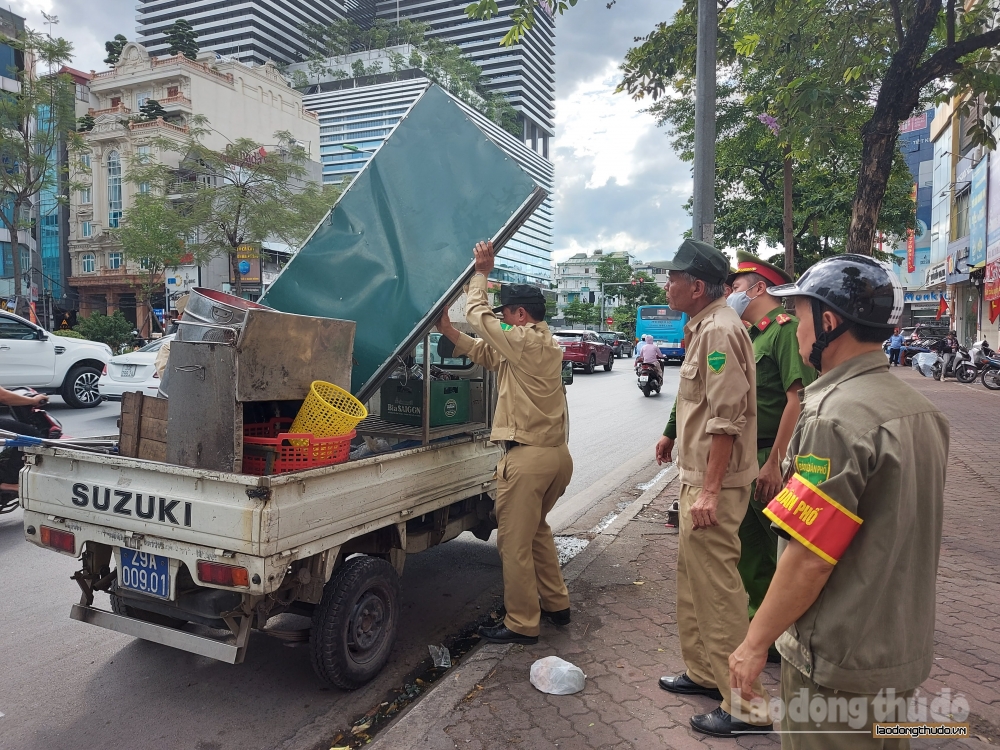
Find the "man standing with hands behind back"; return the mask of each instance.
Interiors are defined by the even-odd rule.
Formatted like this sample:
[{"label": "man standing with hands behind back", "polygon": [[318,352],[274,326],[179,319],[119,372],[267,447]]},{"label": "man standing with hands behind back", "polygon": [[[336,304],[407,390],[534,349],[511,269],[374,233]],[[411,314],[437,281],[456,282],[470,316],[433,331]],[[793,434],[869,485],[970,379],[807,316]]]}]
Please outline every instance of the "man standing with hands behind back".
[{"label": "man standing with hands behind back", "polygon": [[[738,693],[730,693],[729,654],[745,637],[749,624],[746,594],[737,567],[740,556],[739,528],[747,512],[751,485],[758,473],[755,363],[752,343],[737,313],[726,305],[723,285],[730,272],[728,259],[712,245],[687,238],[669,264],[668,298],[671,308],[692,316],[685,327],[686,357],[682,365],[674,416],[656,447],[657,462],[670,462],[675,436],[679,443],[680,512],[677,569],[677,622],[685,673],[660,679],[660,687],[673,693],[706,695],[722,701],[717,710],[690,718],[694,730],[720,738],[772,730],[769,715],[756,715]],[[754,685],[757,695],[764,694],[758,678]],[[736,711],[747,720],[733,718]]]},{"label": "man standing with hands behind back", "polygon": [[[562,374],[563,354],[545,322],[545,301],[540,289],[529,285],[504,285],[501,289],[501,306],[491,310],[487,295],[487,276],[495,268],[492,242],[479,242],[475,248],[475,273],[467,289],[466,319],[481,339],[475,339],[454,329],[446,309],[437,327],[454,346],[455,354],[468,356],[472,361],[498,373],[498,399],[490,439],[503,447],[504,454],[497,466],[497,496],[495,508],[498,527],[497,545],[502,564],[506,617],[500,626],[479,628],[480,636],[492,642],[536,644],[541,615],[560,626],[570,623],[569,595],[561,573],[552,533],[545,518],[570,482],[574,466],[566,444],[568,420]],[[504,331],[501,321],[511,327]]]}]

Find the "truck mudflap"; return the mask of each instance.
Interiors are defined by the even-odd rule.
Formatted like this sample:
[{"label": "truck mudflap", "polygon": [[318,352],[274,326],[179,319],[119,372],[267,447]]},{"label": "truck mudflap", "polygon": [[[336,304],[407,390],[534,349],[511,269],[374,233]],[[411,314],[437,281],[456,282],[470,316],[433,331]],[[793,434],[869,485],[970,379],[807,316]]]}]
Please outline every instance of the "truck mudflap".
[{"label": "truck mudflap", "polygon": [[227,663],[238,664],[243,661],[249,636],[250,617],[240,618],[238,633],[222,638],[212,638],[114,613],[83,604],[76,604],[71,607],[70,617],[75,620]]}]

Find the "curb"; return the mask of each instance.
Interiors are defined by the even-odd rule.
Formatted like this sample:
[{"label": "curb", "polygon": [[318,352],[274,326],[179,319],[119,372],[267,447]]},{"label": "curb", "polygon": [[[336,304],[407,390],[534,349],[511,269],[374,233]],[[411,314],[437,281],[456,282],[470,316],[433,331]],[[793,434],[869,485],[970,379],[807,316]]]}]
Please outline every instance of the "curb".
[{"label": "curb", "polygon": [[[469,653],[466,658],[452,673],[438,681],[423,697],[379,734],[370,746],[375,750],[415,750],[419,748],[436,747],[435,740],[451,742],[443,730],[448,725],[447,718],[465,697],[474,691],[479,683],[488,676],[511,650],[511,644],[484,643]],[[671,465],[670,470],[633,502],[603,531],[599,534],[575,557],[562,569],[567,584],[578,578],[595,559],[612,543],[619,533],[678,476],[677,466]]]}]

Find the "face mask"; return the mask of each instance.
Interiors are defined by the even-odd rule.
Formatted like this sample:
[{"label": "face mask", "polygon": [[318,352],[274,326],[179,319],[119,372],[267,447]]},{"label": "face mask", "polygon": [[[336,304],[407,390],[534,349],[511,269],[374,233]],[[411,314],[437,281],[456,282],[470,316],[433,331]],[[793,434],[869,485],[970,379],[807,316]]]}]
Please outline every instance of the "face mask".
[{"label": "face mask", "polygon": [[756,299],[756,297],[751,298],[746,292],[741,291],[739,292],[733,292],[727,299],[727,305],[735,311],[741,317],[752,300]]}]

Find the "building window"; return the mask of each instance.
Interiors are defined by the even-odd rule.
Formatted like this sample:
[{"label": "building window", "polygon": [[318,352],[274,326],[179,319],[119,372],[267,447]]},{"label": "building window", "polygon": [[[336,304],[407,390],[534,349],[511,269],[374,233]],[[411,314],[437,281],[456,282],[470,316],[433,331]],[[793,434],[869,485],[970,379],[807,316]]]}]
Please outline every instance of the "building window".
[{"label": "building window", "polygon": [[92,235],[92,223],[89,221],[84,221],[81,225],[81,233],[82,237],[86,238],[90,238]]},{"label": "building window", "polygon": [[138,93],[136,102],[137,108],[141,108],[151,97],[151,92],[147,91]]},{"label": "building window", "polygon": [[76,97],[77,99],[85,102],[89,101],[89,91],[88,87],[84,84],[76,84],[75,88],[76,92]]},{"label": "building window", "polygon": [[175,97],[179,96],[179,86],[167,86],[167,98]]},{"label": "building window", "polygon": [[138,187],[139,189],[139,193],[145,195],[150,193],[150,184],[147,180],[139,183]]},{"label": "building window", "polygon": [[91,167],[91,156],[89,153],[81,154],[80,161],[83,168],[90,169]]},{"label": "building window", "polygon": [[90,187],[88,187],[81,189],[80,194],[80,204],[92,204],[92,191]]},{"label": "building window", "polygon": [[122,198],[122,172],[120,156],[118,151],[114,150],[108,153],[107,167],[108,189],[108,202],[109,206],[108,223],[108,228],[119,228],[121,219],[123,207]]},{"label": "building window", "polygon": [[151,155],[151,146],[147,145],[141,145],[136,147],[136,153],[142,163],[146,163]]},{"label": "building window", "polygon": [[121,97],[111,97],[110,104],[111,108],[119,107],[122,101]]},{"label": "building window", "polygon": [[123,256],[122,252],[110,252],[108,255],[108,269],[115,270],[122,268]]},{"label": "building window", "polygon": [[81,269],[83,273],[94,273],[96,264],[95,261],[95,254],[87,253],[81,257]]}]

